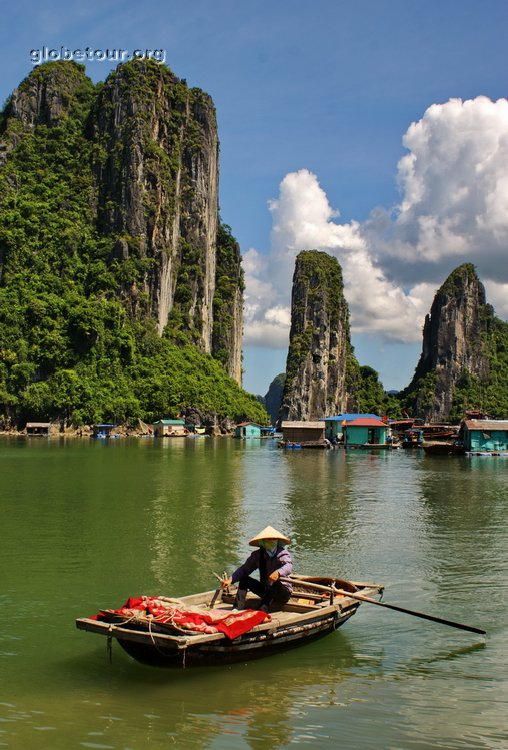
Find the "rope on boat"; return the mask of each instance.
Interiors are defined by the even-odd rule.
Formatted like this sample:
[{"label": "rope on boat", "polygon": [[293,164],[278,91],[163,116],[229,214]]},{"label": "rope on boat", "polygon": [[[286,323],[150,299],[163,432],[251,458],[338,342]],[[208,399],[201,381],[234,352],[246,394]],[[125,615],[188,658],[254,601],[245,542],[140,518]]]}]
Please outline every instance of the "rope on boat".
[{"label": "rope on boat", "polygon": [[[161,655],[166,656],[166,652],[161,649],[158,645],[152,632],[152,623],[155,619],[151,620],[147,618],[145,618],[148,623],[148,633],[154,647]],[[187,648],[187,642],[182,645],[178,645],[179,650],[183,650],[185,655],[185,651]]]},{"label": "rope on boat", "polygon": [[[196,631],[183,628],[175,623],[174,619],[175,615],[168,609],[167,614],[157,616],[151,615],[134,614],[127,618],[123,619],[120,624],[123,626],[133,622],[143,623],[148,624],[150,633],[151,631],[151,624],[154,623],[164,626],[165,625],[179,633],[186,635],[196,635]],[[175,604],[175,600],[173,600],[168,597],[158,597],[159,599],[163,599]],[[113,623],[111,623],[109,628],[111,632]]]}]

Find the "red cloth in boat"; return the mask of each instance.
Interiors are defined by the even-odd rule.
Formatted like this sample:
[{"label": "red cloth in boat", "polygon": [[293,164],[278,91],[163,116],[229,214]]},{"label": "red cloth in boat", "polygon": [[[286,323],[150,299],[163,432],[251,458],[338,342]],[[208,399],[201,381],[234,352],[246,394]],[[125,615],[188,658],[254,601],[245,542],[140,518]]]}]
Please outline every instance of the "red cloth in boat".
[{"label": "red cloth in boat", "polygon": [[271,619],[269,614],[262,611],[249,609],[235,612],[218,609],[205,610],[197,607],[184,607],[176,602],[169,602],[153,597],[142,596],[128,599],[120,609],[112,610],[104,610],[94,617],[98,620],[108,620],[111,615],[121,616],[127,619],[137,617],[148,617],[158,624],[173,624],[179,628],[210,634],[222,633],[232,640],[244,634],[260,623]]}]

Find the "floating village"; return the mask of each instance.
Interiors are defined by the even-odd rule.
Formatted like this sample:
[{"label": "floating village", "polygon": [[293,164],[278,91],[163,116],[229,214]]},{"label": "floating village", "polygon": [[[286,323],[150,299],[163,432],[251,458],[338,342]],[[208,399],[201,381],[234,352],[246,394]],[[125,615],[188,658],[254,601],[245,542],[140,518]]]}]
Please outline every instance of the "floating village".
[{"label": "floating village", "polygon": [[[375,451],[401,449],[409,450],[420,449],[427,454],[451,456],[477,456],[508,457],[508,420],[492,419],[478,411],[468,411],[459,425],[424,422],[416,418],[392,419],[369,413],[344,413],[311,421],[286,420],[275,426],[264,426],[247,420],[238,424],[225,436],[245,440],[277,440],[278,447],[289,450],[316,449],[355,449]],[[174,439],[201,439],[213,437],[225,437],[214,428],[187,423],[184,419],[159,419],[151,425],[141,424],[135,436]],[[125,430],[123,426],[110,423],[102,423],[76,430],[73,435],[104,440],[125,437],[133,433]],[[27,422],[25,428],[17,434],[29,437],[47,437],[60,435],[59,425],[48,422]]]}]

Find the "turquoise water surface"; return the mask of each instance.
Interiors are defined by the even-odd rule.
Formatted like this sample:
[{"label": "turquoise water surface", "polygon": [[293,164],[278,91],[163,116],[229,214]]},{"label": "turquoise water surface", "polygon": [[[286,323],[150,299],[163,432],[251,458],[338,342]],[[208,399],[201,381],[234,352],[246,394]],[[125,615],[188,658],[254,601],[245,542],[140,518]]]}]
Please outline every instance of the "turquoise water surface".
[{"label": "turquoise water surface", "polygon": [[[156,748],[285,748],[293,746],[419,750],[434,748],[508,749],[508,459],[426,456],[418,450],[372,454],[360,451],[282,451],[271,441],[239,441],[227,438],[188,440],[121,439],[108,441],[5,438],[0,441],[0,500],[1,506],[0,748],[113,748],[117,750]],[[114,644],[112,663],[108,662],[105,639],[75,629],[75,618],[122,604],[127,597],[143,594],[178,596],[215,587],[213,572],[231,571],[249,552],[247,540],[268,523],[291,535],[296,572],[384,583],[386,601],[488,630],[486,638],[365,604],[343,628],[315,643],[275,656],[225,667],[165,670],[141,666]]]}]

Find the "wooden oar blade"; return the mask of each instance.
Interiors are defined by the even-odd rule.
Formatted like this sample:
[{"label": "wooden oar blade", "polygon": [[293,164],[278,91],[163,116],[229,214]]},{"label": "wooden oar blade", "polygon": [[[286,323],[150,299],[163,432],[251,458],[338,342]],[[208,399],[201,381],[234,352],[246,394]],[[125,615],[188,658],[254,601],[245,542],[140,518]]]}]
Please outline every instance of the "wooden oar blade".
[{"label": "wooden oar blade", "polygon": [[353,593],[340,589],[335,589],[336,593],[356,599],[360,601],[370,603],[397,611],[431,621],[439,623],[478,634],[486,635],[486,631],[478,628],[420,612],[376,600],[357,593]]},{"label": "wooden oar blade", "polygon": [[216,590],[211,601],[210,600],[209,608],[211,609],[213,608],[218,597],[221,591],[221,588],[220,588]]}]

